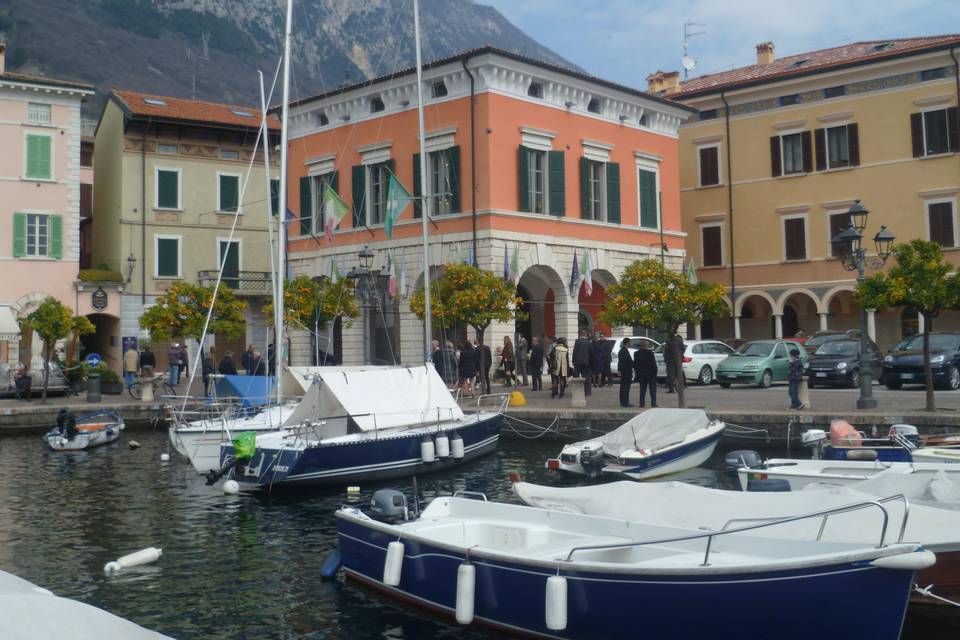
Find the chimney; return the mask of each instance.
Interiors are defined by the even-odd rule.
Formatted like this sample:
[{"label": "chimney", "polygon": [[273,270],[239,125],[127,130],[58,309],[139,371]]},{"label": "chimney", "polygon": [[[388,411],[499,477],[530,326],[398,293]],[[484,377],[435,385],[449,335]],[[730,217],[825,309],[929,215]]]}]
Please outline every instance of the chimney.
[{"label": "chimney", "polygon": [[653,74],[649,75],[646,79],[648,83],[648,92],[654,94],[664,94],[668,95],[678,91],[680,87],[679,71],[665,72],[659,70]]},{"label": "chimney", "polygon": [[663,72],[657,71],[656,73],[648,75],[646,79],[648,83],[648,93],[655,94],[662,90],[663,78],[662,79]]},{"label": "chimney", "polygon": [[5,72],[5,52],[6,46],[4,42],[0,42],[0,76]]},{"label": "chimney", "polygon": [[774,47],[773,43],[768,41],[756,45],[757,59],[757,65],[768,65],[774,61]]}]

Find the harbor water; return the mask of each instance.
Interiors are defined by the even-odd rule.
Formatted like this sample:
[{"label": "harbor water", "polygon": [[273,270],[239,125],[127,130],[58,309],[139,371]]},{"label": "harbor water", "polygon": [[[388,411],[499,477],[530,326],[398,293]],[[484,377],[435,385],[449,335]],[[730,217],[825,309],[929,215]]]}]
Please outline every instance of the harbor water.
[{"label": "harbor water", "polygon": [[[336,542],[333,511],[346,501],[366,506],[376,486],[362,486],[359,494],[349,496],[345,490],[303,495],[225,496],[219,486],[211,487],[174,453],[167,464],[159,460],[168,447],[164,432],[127,430],[119,442],[86,452],[58,453],[47,450],[35,435],[0,438],[0,464],[5,476],[0,486],[0,568],[65,596],[98,606],[146,627],[182,640],[198,639],[431,638],[488,639],[494,636],[472,627],[465,628],[395,604],[345,583],[321,581],[321,564]],[[516,471],[532,482],[559,485],[566,479],[543,469],[543,460],[560,449],[556,440],[503,439],[497,453],[450,472],[418,478],[425,498],[462,489],[484,492],[490,499],[514,501],[507,474]],[[960,610],[930,607],[910,607],[903,638],[921,640],[960,637]],[[723,456],[724,445],[704,467],[670,477],[707,486],[733,488],[735,480],[721,472]],[[158,562],[107,577],[103,564],[148,545],[164,549]],[[857,594],[836,594],[858,607]],[[797,603],[797,616],[818,615]],[[409,484],[393,482],[392,487],[409,491]],[[143,447],[128,449],[127,442],[136,439]]]}]

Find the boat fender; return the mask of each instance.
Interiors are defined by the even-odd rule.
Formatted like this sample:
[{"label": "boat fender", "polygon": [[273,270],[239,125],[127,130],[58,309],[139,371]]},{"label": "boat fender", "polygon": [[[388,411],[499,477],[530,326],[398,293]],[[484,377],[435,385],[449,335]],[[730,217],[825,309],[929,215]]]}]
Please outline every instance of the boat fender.
[{"label": "boat fender", "polygon": [[446,433],[439,433],[435,440],[436,454],[438,458],[447,458],[450,454],[450,441]]},{"label": "boat fender", "polygon": [[459,432],[455,432],[450,440],[450,448],[452,457],[457,460],[460,460],[464,458],[464,442]]},{"label": "boat fender", "polygon": [[874,449],[851,449],[846,452],[846,459],[853,461],[873,461],[878,459],[878,452]]},{"label": "boat fender", "polygon": [[339,548],[337,546],[327,557],[322,564],[320,574],[322,580],[331,580],[335,578],[342,562],[342,560]]},{"label": "boat fender", "polygon": [[158,560],[162,554],[162,549],[154,547],[148,547],[127,555],[120,557],[116,561],[107,563],[104,567],[104,571],[109,575],[131,567],[147,564]]},{"label": "boat fender", "polygon": [[384,584],[390,586],[398,586],[400,583],[403,559],[404,555],[404,544],[399,541],[393,541],[388,544],[384,566],[383,579]]},{"label": "boat fender", "polygon": [[421,442],[421,458],[423,463],[433,463],[436,459],[436,451],[434,443],[432,439],[428,437],[424,437]]},{"label": "boat fender", "polygon": [[239,484],[236,480],[230,479],[225,481],[223,485],[223,492],[228,495],[235,495],[239,493]]},{"label": "boat fender", "polygon": [[566,629],[567,625],[567,581],[565,577],[556,575],[548,577],[546,584],[545,613],[545,620],[547,628],[554,631],[561,631]]},{"label": "boat fender", "polygon": [[141,447],[141,445],[138,441],[134,440],[130,440],[132,441],[129,441],[128,446],[130,449],[136,449]]},{"label": "boat fender", "polygon": [[160,456],[160,461],[163,462],[169,462],[171,456],[167,453],[162,453]]},{"label": "boat fender", "polygon": [[472,623],[474,616],[476,572],[475,566],[469,562],[459,564],[457,576],[455,617],[458,623],[462,625],[468,625]]},{"label": "boat fender", "polygon": [[918,571],[932,566],[936,561],[936,557],[934,553],[928,550],[923,549],[919,549],[915,552],[882,557],[874,560],[870,563],[873,567],[895,570],[901,570]]}]

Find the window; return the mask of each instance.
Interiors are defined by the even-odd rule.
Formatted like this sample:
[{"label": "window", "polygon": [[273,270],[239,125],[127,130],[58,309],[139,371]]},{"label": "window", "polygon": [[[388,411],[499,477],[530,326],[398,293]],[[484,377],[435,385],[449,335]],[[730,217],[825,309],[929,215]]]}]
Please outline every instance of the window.
[{"label": "window", "polygon": [[827,156],[828,168],[841,167],[849,166],[849,152],[847,130],[846,126],[826,128]]},{"label": "window", "polygon": [[428,167],[429,175],[428,186],[430,197],[430,215],[443,215],[453,212],[453,198],[455,187],[455,178],[452,163],[452,155],[449,150],[443,150],[428,153]]},{"label": "window", "polygon": [[956,244],[955,239],[953,201],[927,202],[928,228],[928,232],[929,240],[937,243],[945,247],[954,247]]},{"label": "window", "polygon": [[601,110],[600,103],[599,99],[595,98],[591,98],[588,103],[587,108],[588,112],[599,114]]},{"label": "window", "polygon": [[329,121],[328,117],[325,113],[321,111],[315,115],[317,124],[319,126],[329,126]]},{"label": "window", "polygon": [[218,172],[218,203],[217,210],[221,212],[239,213],[239,190],[240,176],[233,174],[224,174]]},{"label": "window", "polygon": [[787,358],[786,346],[782,343],[778,343],[774,351],[774,358]]},{"label": "window", "polygon": [[832,239],[838,234],[848,229],[851,223],[849,214],[845,211],[841,212],[829,214],[829,248],[828,253],[833,257],[837,257],[838,253],[837,249],[832,243]]},{"label": "window", "polygon": [[80,162],[81,167],[89,168],[93,168],[93,163],[94,147],[93,143],[81,143]]},{"label": "window", "polygon": [[542,83],[538,82],[531,82],[528,88],[527,95],[530,97],[539,98],[543,99],[543,87]]},{"label": "window", "polygon": [[238,150],[221,149],[219,153],[220,159],[227,160],[240,160],[240,155]]},{"label": "window", "polygon": [[26,257],[34,257],[60,259],[62,255],[62,216],[49,214],[15,212],[13,216],[14,220],[13,247],[13,256],[17,258]]},{"label": "window", "polygon": [[659,203],[658,170],[653,166],[638,167],[638,178],[639,226],[646,228],[659,228]]},{"label": "window", "polygon": [[367,226],[384,223],[389,177],[389,171],[386,163],[379,163],[366,166],[367,174]]},{"label": "window", "polygon": [[640,127],[644,127],[648,126],[648,119],[647,114],[643,113],[640,117],[638,122]]},{"label": "window", "polygon": [[846,85],[841,85],[839,86],[831,87],[824,89],[824,97],[829,99],[830,98],[840,97],[846,95]]},{"label": "window", "polygon": [[723,264],[722,239],[722,224],[714,224],[701,226],[701,261],[703,267],[720,266]]},{"label": "window", "polygon": [[871,49],[872,52],[878,52],[883,51],[892,47],[894,43],[890,42],[885,42],[874,45]]},{"label": "window", "polygon": [[36,125],[47,125],[51,124],[51,105],[47,104],[33,103],[28,103],[28,123]]},{"label": "window", "polygon": [[719,116],[718,109],[714,108],[716,109],[711,109],[700,111],[698,115],[698,120],[703,121],[708,120],[715,119]]},{"label": "window", "polygon": [[938,79],[946,78],[948,74],[948,67],[940,67],[921,71],[920,77],[921,81],[928,81]]},{"label": "window", "polygon": [[806,243],[806,233],[805,224],[806,220],[804,216],[784,218],[783,222],[784,244],[784,254],[785,260],[803,260],[807,259]]},{"label": "window", "polygon": [[945,109],[938,109],[911,114],[911,132],[914,157],[921,157],[927,155],[943,154],[960,150],[960,124],[957,106]]},{"label": "window", "polygon": [[719,145],[712,145],[714,146],[700,147],[698,151],[699,159],[699,181],[700,186],[710,186],[720,184],[719,159]]},{"label": "window", "polygon": [[48,257],[49,239],[49,226],[48,222],[49,216],[44,214],[27,214],[26,255],[34,257]]},{"label": "window", "polygon": [[[548,214],[561,216],[565,215],[565,152],[561,150],[550,150],[549,144],[552,139],[552,133],[549,137],[524,132],[524,143],[519,147],[518,164],[519,201],[518,210],[522,212]],[[583,199],[584,189],[580,188],[582,208],[584,203]],[[581,187],[583,187],[583,174],[581,157]]]},{"label": "window", "polygon": [[52,136],[45,134],[26,134],[26,165],[25,176],[30,179],[53,180],[52,167]]},{"label": "window", "polygon": [[778,102],[779,106],[786,106],[798,104],[800,102],[800,98],[799,94],[792,94],[779,97]]},{"label": "window", "polygon": [[155,236],[155,278],[180,278],[180,246],[181,240],[180,236],[161,236]]},{"label": "window", "polygon": [[270,179],[270,211],[273,216],[277,216],[279,212],[280,183],[279,179]]},{"label": "window", "polygon": [[92,213],[93,191],[93,185],[89,183],[80,183],[80,196],[79,211],[81,219],[90,217]]},{"label": "window", "polygon": [[[301,211],[301,235],[308,235],[321,232],[324,221],[324,206],[326,186],[328,184],[336,191],[338,186],[336,172],[332,171],[318,175],[309,176],[310,183],[312,204],[305,216]],[[318,219],[315,226],[314,218]]]},{"label": "window", "polygon": [[176,169],[166,169],[156,168],[156,199],[155,208],[162,209],[180,209],[180,170]]},{"label": "window", "polygon": [[372,113],[381,112],[385,110],[385,106],[382,98],[378,97],[372,97],[370,100],[370,112]]},{"label": "window", "polygon": [[432,83],[431,92],[433,98],[437,98],[444,97],[448,95],[448,91],[444,81],[443,80],[439,80]]},{"label": "window", "polygon": [[594,220],[601,221],[606,221],[605,196],[605,183],[606,179],[605,168],[606,163],[592,160],[585,160],[584,165],[586,176],[585,186],[586,190],[585,197],[585,218]]},{"label": "window", "polygon": [[546,213],[547,209],[546,195],[547,191],[547,152],[531,149],[526,150],[527,155],[528,177],[527,182],[530,211],[534,213]]},{"label": "window", "polygon": [[248,111],[237,109],[232,109],[229,111],[235,115],[241,117],[252,118],[253,114]]},{"label": "window", "polygon": [[785,135],[781,137],[783,164],[783,174],[787,174],[802,173],[804,170],[802,136],[800,132],[795,134]]},{"label": "window", "polygon": [[178,145],[172,144],[158,143],[157,148],[157,153],[168,154],[178,154]]}]

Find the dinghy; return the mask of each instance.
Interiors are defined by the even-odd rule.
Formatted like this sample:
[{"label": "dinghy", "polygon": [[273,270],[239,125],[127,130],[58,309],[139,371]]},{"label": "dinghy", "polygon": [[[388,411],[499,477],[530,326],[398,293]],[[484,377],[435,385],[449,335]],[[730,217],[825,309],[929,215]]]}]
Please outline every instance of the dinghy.
[{"label": "dinghy", "polygon": [[57,419],[58,426],[43,436],[43,441],[52,449],[58,451],[78,451],[109,443],[119,438],[120,433],[125,427],[124,421],[119,414],[110,410],[101,410],[75,418],[72,414],[63,408],[59,413]]},{"label": "dinghy", "polygon": [[929,479],[939,472],[944,472],[952,478],[960,479],[960,466],[952,463],[903,462],[812,460],[799,460],[775,458],[765,460],[761,465],[752,467],[743,466],[737,469],[738,481],[742,490],[759,489],[763,486],[757,486],[757,481],[784,480],[790,491],[796,491],[810,484],[847,485],[865,480],[882,472],[893,474],[914,475]]}]

